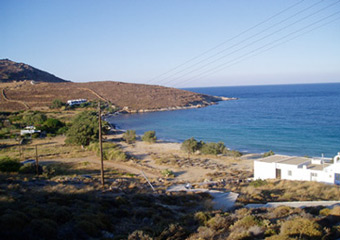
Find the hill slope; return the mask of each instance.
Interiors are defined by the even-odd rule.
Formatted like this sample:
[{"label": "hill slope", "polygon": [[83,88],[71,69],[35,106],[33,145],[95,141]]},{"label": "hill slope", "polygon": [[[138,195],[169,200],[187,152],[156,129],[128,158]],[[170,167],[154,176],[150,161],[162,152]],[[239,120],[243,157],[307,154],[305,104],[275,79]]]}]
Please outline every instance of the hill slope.
[{"label": "hill slope", "polygon": [[108,81],[102,82],[75,83],[71,82],[59,83],[51,83],[43,82],[33,85],[27,81],[14,83],[0,83],[0,107],[1,111],[15,111],[28,109],[41,110],[48,108],[54,99],[59,99],[65,102],[71,99],[75,99],[84,98],[90,101],[98,99],[109,102],[118,107],[123,108],[129,112],[140,112],[166,110],[171,110],[183,108],[188,108],[201,107],[213,104],[221,100],[220,98],[172,88],[150,85],[125,83]]},{"label": "hill slope", "polygon": [[11,82],[16,81],[33,80],[39,82],[68,82],[51,74],[41,70],[35,68],[29,65],[23,63],[19,63],[6,59],[1,59],[0,62],[0,82]]}]

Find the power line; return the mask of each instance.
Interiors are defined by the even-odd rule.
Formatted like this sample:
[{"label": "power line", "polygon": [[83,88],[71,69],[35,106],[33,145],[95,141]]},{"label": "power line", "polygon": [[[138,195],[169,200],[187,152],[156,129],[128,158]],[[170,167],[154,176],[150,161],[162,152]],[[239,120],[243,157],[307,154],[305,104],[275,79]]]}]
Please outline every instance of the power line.
[{"label": "power line", "polygon": [[[284,44],[297,38],[306,34],[336,21],[340,19],[340,17],[336,18],[321,25],[308,30],[293,37],[281,42],[282,40],[291,36],[310,27],[319,23],[340,13],[340,11],[337,12],[332,14],[304,27],[276,40],[268,44],[266,44],[239,57],[235,58],[232,60],[226,63],[220,65],[212,69],[203,72],[181,82],[181,84],[189,82],[195,79],[200,79],[204,77],[215,73],[235,65],[251,57],[253,57],[261,54],[274,48]],[[174,86],[176,85],[171,85]]]},{"label": "power line", "polygon": [[291,5],[275,14],[255,25],[243,31],[235,36],[228,39],[205,51],[186,61],[180,64],[166,72],[163,73],[153,78],[146,83],[149,84],[153,82],[159,78],[178,69],[179,68],[199,58],[216,49],[237,38],[265,23],[282,14],[287,11],[304,2],[304,0],[303,0]]},{"label": "power line", "polygon": [[263,40],[276,34],[277,33],[282,31],[292,26],[309,18],[326,9],[331,7],[340,2],[340,0],[336,2],[328,5],[316,11],[289,24],[275,31],[264,36],[259,39],[255,40],[248,44],[229,53],[209,62],[202,65],[182,75],[164,83],[165,84],[167,84],[174,81],[178,81],[182,79],[186,76],[197,71],[199,71],[214,63],[218,62],[218,61],[238,52],[251,46]]},{"label": "power line", "polygon": [[[268,27],[263,30],[252,35],[235,44],[231,45],[231,46],[220,51],[216,53],[204,58],[198,62],[192,64],[187,67],[159,80],[158,82],[162,82],[175,76],[179,74],[180,73],[185,72],[189,69],[198,65],[221,54],[238,46],[245,42],[279,25],[306,11],[319,4],[325,0],[322,0],[309,6],[308,7],[301,10],[278,22]],[[197,70],[197,69],[196,69],[192,71],[180,76],[175,79],[183,77]],[[174,80],[172,79],[162,84],[166,84]],[[210,62],[213,63],[219,60],[218,58],[217,60]],[[234,53],[238,51],[235,51],[229,54],[230,55]],[[200,68],[202,67],[198,67],[198,70]]]}]

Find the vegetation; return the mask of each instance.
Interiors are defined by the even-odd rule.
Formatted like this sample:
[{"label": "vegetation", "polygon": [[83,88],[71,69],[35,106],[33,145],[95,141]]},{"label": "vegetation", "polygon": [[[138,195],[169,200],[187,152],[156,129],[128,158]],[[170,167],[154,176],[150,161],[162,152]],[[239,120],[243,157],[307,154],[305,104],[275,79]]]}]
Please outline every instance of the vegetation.
[{"label": "vegetation", "polygon": [[156,135],[155,131],[147,131],[147,133],[146,131],[142,137],[142,140],[149,143],[155,143],[157,138]]},{"label": "vegetation", "polygon": [[[76,115],[72,122],[71,126],[68,130],[66,134],[67,136],[66,143],[78,145],[87,146],[92,142],[97,141],[98,139],[99,134],[98,119],[97,113],[92,111],[85,111]],[[104,122],[103,132],[104,134],[107,130],[106,125]]]},{"label": "vegetation", "polygon": [[[102,148],[103,146],[103,159],[106,160],[110,160],[125,161],[129,158],[125,152],[123,152],[117,144],[109,142],[104,142]],[[100,153],[99,143],[95,142],[97,143],[91,143],[88,147],[89,150],[92,151],[96,152],[96,153],[99,157]]]},{"label": "vegetation", "polygon": [[216,142],[218,143],[212,142],[208,142],[206,143],[202,141],[198,142],[195,138],[191,138],[184,141],[181,146],[181,149],[189,154],[195,153],[196,151],[200,151],[202,154],[215,155],[223,154],[229,156],[235,157],[239,157],[242,155],[239,151],[233,150],[228,150],[224,144],[223,142]]},{"label": "vegetation", "polygon": [[129,144],[131,144],[135,142],[136,140],[136,131],[134,130],[128,130],[123,134],[123,138],[125,142],[126,141]]},{"label": "vegetation", "polygon": [[266,157],[271,156],[276,154],[271,150],[263,154],[263,157]]},{"label": "vegetation", "polygon": [[223,142],[213,143],[215,142],[209,142],[207,143],[203,143],[200,149],[201,153],[204,154],[209,154],[216,155],[221,154],[225,152],[226,148]]},{"label": "vegetation", "polygon": [[60,99],[54,99],[52,102],[51,106],[49,107],[52,109],[58,109],[66,105],[67,104],[63,103]]},{"label": "vegetation", "polygon": [[0,171],[3,172],[18,172],[20,168],[20,163],[18,159],[14,159],[6,156],[0,158]]},{"label": "vegetation", "polygon": [[185,140],[181,145],[181,149],[189,154],[195,153],[196,151],[200,149],[200,144],[197,140],[192,137],[192,138]]}]

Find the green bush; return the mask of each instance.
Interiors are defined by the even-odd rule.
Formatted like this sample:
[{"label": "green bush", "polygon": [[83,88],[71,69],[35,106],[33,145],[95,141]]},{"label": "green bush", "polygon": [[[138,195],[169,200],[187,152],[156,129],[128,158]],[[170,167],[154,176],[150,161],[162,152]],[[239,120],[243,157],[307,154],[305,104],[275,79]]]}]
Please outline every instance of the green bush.
[{"label": "green bush", "polygon": [[193,153],[200,149],[200,144],[197,140],[192,137],[192,138],[185,140],[181,145],[181,150],[182,150],[190,154],[191,153]]},{"label": "green bush", "polygon": [[[24,174],[36,174],[36,164],[34,163],[27,163],[23,165],[19,168],[19,173]],[[38,169],[40,175],[43,171],[42,167],[39,164]]]},{"label": "green bush", "polygon": [[142,137],[142,140],[149,143],[155,143],[157,138],[156,137],[155,131],[147,131],[147,133],[146,131]]},{"label": "green bush", "polygon": [[223,142],[213,143],[215,142],[208,142],[203,144],[200,150],[202,154],[210,154],[215,155],[222,154],[226,149],[226,148]]},{"label": "green bush", "polygon": [[23,117],[23,123],[27,125],[31,125],[35,126],[43,124],[47,119],[47,116],[45,114],[38,112],[27,112]]},{"label": "green bush", "polygon": [[13,159],[9,157],[5,156],[7,157],[1,157],[0,160],[0,171],[3,172],[18,172],[20,168],[20,163],[18,159]]},{"label": "green bush", "polygon": [[64,104],[60,99],[54,99],[52,102],[52,104],[50,106],[51,109],[55,109],[60,108],[63,106],[65,106],[65,102]]},{"label": "green bush", "polygon": [[276,154],[271,150],[263,154],[263,157],[266,157],[271,156]]},{"label": "green bush", "polygon": [[163,169],[165,170],[161,170],[163,171],[161,172],[164,177],[174,177],[174,175],[173,171],[168,169]]},{"label": "green bush", "polygon": [[129,144],[131,144],[135,142],[136,140],[136,131],[134,130],[127,130],[123,135],[123,139]]},{"label": "green bush", "polygon": [[258,179],[257,180],[250,182],[250,184],[248,185],[255,187],[260,187],[268,184],[266,180]]}]

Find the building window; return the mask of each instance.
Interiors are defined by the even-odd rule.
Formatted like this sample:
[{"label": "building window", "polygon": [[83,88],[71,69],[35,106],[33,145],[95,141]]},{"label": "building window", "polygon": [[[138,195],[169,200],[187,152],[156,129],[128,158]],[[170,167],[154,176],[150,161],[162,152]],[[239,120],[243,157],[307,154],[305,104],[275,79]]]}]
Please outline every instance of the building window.
[{"label": "building window", "polygon": [[317,177],[317,173],[313,173],[312,171],[311,176],[313,177]]},{"label": "building window", "polygon": [[290,170],[288,170],[288,176],[292,176],[292,171]]}]

